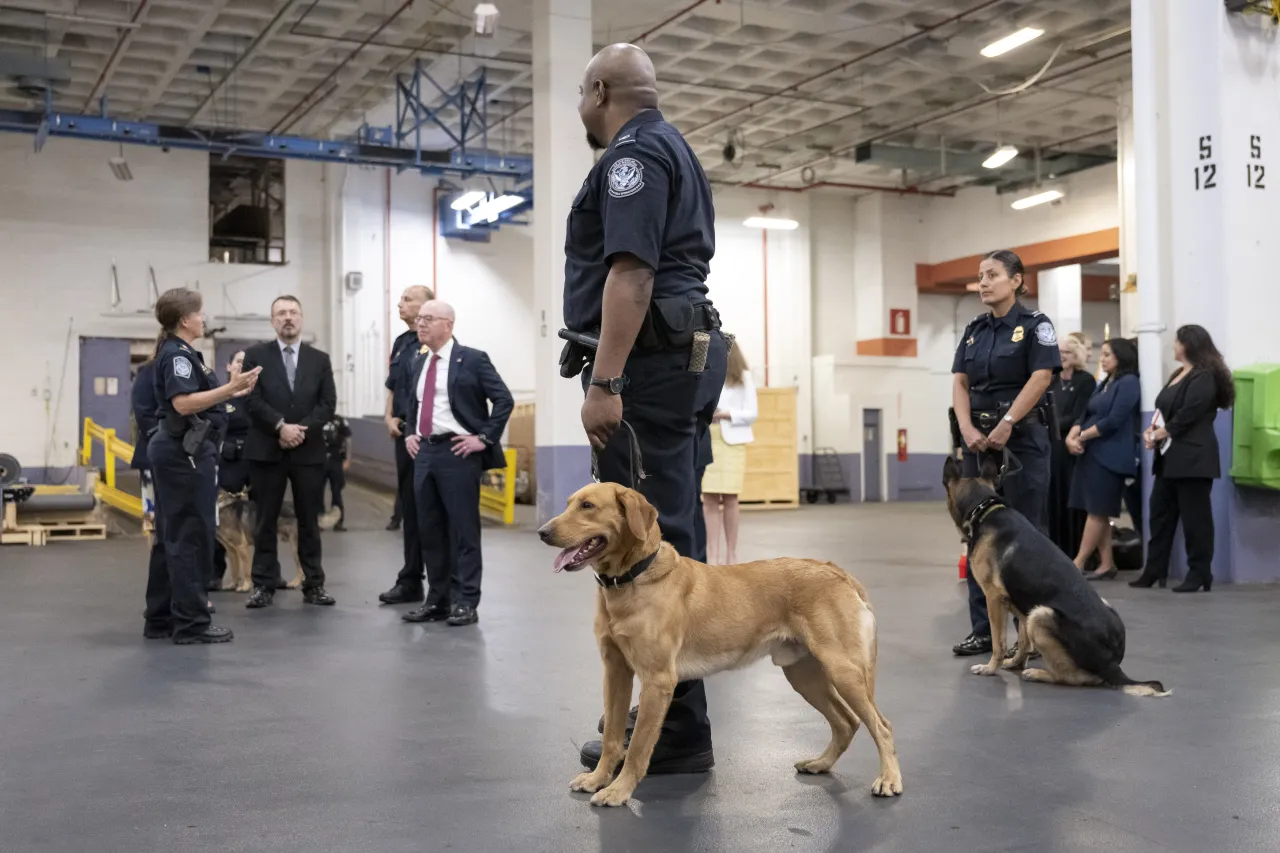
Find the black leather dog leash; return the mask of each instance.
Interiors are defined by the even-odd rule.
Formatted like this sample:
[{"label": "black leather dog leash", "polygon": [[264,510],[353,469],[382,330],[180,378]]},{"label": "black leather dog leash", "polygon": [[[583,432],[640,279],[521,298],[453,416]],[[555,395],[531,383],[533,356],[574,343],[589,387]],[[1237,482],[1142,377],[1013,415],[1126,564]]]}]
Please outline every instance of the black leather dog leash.
[{"label": "black leather dog leash", "polygon": [[[630,482],[629,486],[634,489],[639,489],[639,482],[647,477],[643,467],[643,461],[639,446],[638,439],[633,428],[624,418],[619,424],[627,430],[630,446],[630,451],[628,460],[629,466]],[[591,474],[594,482],[600,483],[598,452],[593,446],[591,454]]]}]

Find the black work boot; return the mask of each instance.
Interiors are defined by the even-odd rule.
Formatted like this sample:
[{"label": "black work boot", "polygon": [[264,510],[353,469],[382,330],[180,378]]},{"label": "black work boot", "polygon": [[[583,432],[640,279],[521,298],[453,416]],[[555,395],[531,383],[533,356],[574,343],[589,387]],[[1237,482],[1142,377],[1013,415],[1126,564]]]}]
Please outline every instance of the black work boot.
[{"label": "black work boot", "polygon": [[246,604],[246,608],[253,609],[267,607],[273,605],[274,594],[274,590],[264,587],[256,587]]},{"label": "black work boot", "polygon": [[953,653],[957,656],[972,656],[990,654],[992,650],[992,641],[990,635],[982,635],[970,634],[965,640],[953,647]]},{"label": "black work boot", "polygon": [[231,642],[234,635],[230,629],[210,625],[203,632],[193,635],[175,636],[173,642],[179,645],[202,644],[218,644]]},{"label": "black work boot", "polygon": [[[677,738],[664,729],[655,745],[646,775],[665,775],[703,773],[710,771],[714,766],[713,746],[709,737],[702,743],[675,742]],[[602,741],[595,740],[587,742],[580,750],[580,760],[584,767],[593,771],[599,763],[602,753]],[[624,742],[624,747],[630,747],[630,729]],[[620,769],[623,762],[619,762],[615,775]]]}]

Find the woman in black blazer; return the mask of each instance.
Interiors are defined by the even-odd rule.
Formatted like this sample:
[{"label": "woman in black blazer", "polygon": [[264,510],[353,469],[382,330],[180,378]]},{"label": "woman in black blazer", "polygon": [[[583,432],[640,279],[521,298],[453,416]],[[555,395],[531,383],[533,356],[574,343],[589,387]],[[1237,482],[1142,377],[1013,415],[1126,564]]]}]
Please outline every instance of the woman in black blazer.
[{"label": "woman in black blazer", "polygon": [[1155,400],[1157,415],[1143,435],[1145,447],[1156,450],[1153,457],[1154,482],[1149,504],[1151,537],[1145,571],[1129,586],[1150,587],[1155,583],[1165,586],[1173,538],[1180,518],[1183,525],[1188,564],[1187,576],[1176,592],[1210,591],[1212,580],[1211,567],[1215,535],[1210,498],[1212,481],[1220,476],[1219,447],[1214,428],[1217,410],[1230,408],[1234,401],[1233,377],[1207,331],[1199,325],[1184,325],[1177,330],[1173,354],[1181,365]]},{"label": "woman in black blazer", "polygon": [[1085,511],[1069,508],[1068,503],[1077,457],[1067,450],[1066,439],[1072,428],[1082,417],[1096,386],[1095,378],[1087,371],[1091,350],[1091,341],[1084,333],[1077,331],[1061,337],[1059,343],[1062,369],[1050,385],[1053,396],[1054,413],[1058,424],[1058,440],[1051,440],[1050,494],[1048,517],[1049,536],[1066,555],[1074,557],[1080,547],[1087,517]]}]

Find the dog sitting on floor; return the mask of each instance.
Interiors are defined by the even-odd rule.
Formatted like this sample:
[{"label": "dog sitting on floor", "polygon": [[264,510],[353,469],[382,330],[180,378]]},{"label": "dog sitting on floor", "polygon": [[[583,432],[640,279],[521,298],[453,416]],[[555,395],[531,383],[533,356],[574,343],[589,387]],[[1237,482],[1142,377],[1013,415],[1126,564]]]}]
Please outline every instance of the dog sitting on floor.
[{"label": "dog sitting on floor", "polygon": [[[879,751],[879,772],[871,793],[887,797],[902,793],[902,780],[891,725],[875,706],[876,623],[865,589],[849,574],[833,564],[792,557],[715,568],[681,556],[661,538],[656,509],[638,492],[615,484],[599,483],[586,486],[569,498],[567,510],[539,529],[541,540],[562,550],[555,562],[556,572],[593,568],[598,585],[594,631],[604,664],[605,706],[602,755],[595,770],[572,779],[571,790],[593,792],[592,805],[620,806],[626,803],[645,774],[677,682],[747,665],[769,654],[796,691],[828,720],[833,736],[820,756],[795,762],[799,773],[827,773],[846,750],[860,724],[865,724]],[[632,736],[623,760],[628,710],[635,675],[640,681],[639,708]]]},{"label": "dog sitting on floor", "polygon": [[[257,517],[256,504],[250,498],[247,490],[233,493],[218,489],[218,524],[215,537],[224,547],[227,558],[227,576],[221,589],[245,593],[252,591],[253,586],[251,577],[254,533]],[[295,577],[281,588],[299,589],[304,577],[298,552],[298,532],[297,519],[292,501],[286,498],[282,504],[277,527],[278,537],[290,548],[296,569]],[[319,515],[320,530],[331,530],[341,517],[341,510],[335,507]]]},{"label": "dog sitting on floor", "polygon": [[[1067,685],[1103,685],[1136,696],[1168,696],[1160,681],[1135,682],[1121,670],[1126,638],[1124,624],[1113,608],[1095,591],[1069,557],[1020,513],[1006,506],[995,491],[1000,466],[992,459],[984,459],[979,478],[963,478],[961,464],[952,456],[944,462],[943,479],[949,512],[971,548],[968,569],[984,592],[992,629],[992,657],[988,663],[971,666],[973,674],[992,676],[1000,669],[1021,670],[1024,680]],[[1018,618],[1017,655],[1004,661],[1006,616],[1011,612]],[[1046,669],[1023,669],[1032,646],[1042,654]]]}]

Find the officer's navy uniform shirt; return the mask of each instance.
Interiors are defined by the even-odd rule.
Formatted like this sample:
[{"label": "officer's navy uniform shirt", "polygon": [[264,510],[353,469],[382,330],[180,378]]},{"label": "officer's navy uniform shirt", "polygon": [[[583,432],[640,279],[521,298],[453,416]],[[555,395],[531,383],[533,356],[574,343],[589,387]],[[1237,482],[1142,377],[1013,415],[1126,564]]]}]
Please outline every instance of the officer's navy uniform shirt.
[{"label": "officer's navy uniform shirt", "polygon": [[398,336],[393,343],[387,379],[383,385],[392,392],[392,416],[402,418],[407,418],[412,404],[412,389],[411,384],[413,359],[420,345],[416,330],[410,329]]},{"label": "officer's navy uniform shirt", "polygon": [[625,124],[589,173],[573,203],[567,226],[564,298],[565,326],[576,331],[594,331],[600,329],[604,286],[613,259],[620,254],[629,253],[654,270],[652,299],[690,294],[697,301],[704,301],[709,264],[714,253],[714,210],[709,182],[691,148],[673,125],[666,122],[657,108],[640,112]]},{"label": "officer's navy uniform shirt", "polygon": [[[164,421],[167,415],[176,412],[172,402],[175,396],[211,390],[219,385],[212,369],[205,366],[201,353],[178,337],[170,337],[163,344],[156,359],[155,377],[156,393],[161,432],[165,431]],[[209,437],[213,442],[212,447],[218,447],[227,427],[227,415],[224,404],[219,403],[198,414],[211,422],[212,433]]]},{"label": "officer's navy uniform shirt", "polygon": [[993,410],[1001,403],[1012,403],[1035,370],[1050,369],[1056,373],[1062,368],[1055,329],[1049,318],[1038,311],[1031,311],[1017,301],[1004,317],[997,318],[990,312],[980,315],[968,324],[955,354],[952,373],[964,373],[968,377],[971,407],[974,411]]}]

